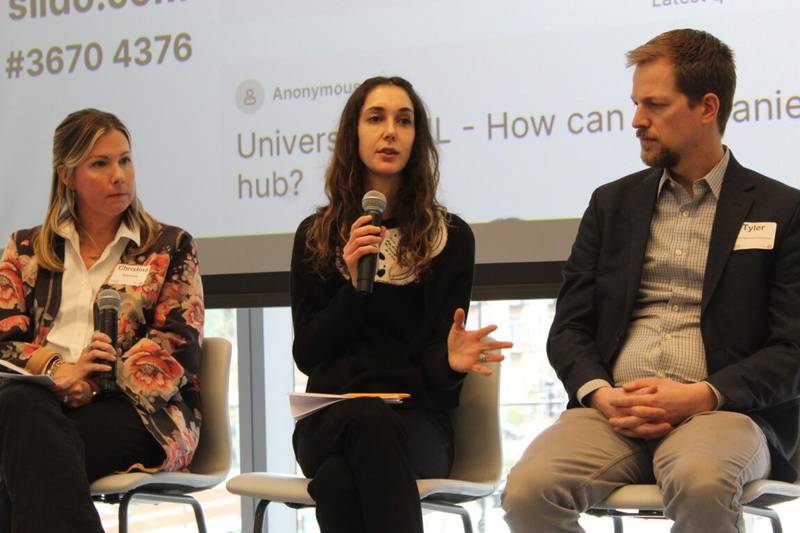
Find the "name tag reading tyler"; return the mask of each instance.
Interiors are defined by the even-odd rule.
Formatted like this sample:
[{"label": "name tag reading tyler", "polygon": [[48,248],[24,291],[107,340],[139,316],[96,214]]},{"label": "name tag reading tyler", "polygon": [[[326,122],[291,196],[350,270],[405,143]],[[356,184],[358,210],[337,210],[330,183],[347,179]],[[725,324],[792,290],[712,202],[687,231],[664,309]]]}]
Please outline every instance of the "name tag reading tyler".
[{"label": "name tag reading tyler", "polygon": [[111,285],[124,285],[139,286],[143,285],[150,270],[149,265],[140,265],[118,264],[114,270],[108,282]]},{"label": "name tag reading tyler", "polygon": [[773,249],[777,225],[775,222],[744,222],[737,237],[733,250],[758,249],[762,249],[769,250]]}]

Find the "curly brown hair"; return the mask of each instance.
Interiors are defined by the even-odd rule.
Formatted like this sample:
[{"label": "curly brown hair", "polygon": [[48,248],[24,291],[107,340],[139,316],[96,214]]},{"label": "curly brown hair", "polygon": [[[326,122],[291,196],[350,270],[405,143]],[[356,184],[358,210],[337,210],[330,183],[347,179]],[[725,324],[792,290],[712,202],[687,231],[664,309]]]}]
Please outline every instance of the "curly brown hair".
[{"label": "curly brown hair", "polygon": [[374,77],[366,80],[355,90],[346,103],[340,118],[333,155],[325,174],[325,188],[328,204],[317,209],[314,219],[306,234],[306,246],[309,252],[312,269],[325,279],[334,272],[337,256],[348,239],[351,225],[362,213],[361,201],[365,191],[366,168],[359,156],[358,126],[363,105],[369,93],[378,86],[390,85],[402,88],[410,98],[414,111],[415,136],[410,157],[403,171],[403,178],[395,198],[393,214],[401,233],[401,239],[398,245],[398,258],[402,265],[421,274],[431,262],[436,240],[441,224],[445,219],[446,211],[436,198],[439,179],[439,157],[430,129],[427,113],[424,104],[409,82],[401,77]]}]

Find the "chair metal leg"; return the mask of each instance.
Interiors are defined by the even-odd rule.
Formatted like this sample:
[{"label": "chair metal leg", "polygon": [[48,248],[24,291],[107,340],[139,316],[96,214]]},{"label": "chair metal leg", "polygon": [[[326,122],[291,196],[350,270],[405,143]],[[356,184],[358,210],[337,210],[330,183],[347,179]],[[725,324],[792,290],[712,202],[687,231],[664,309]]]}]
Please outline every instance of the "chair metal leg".
[{"label": "chair metal leg", "polygon": [[[782,524],[778,513],[773,508],[755,507],[744,506],[744,513],[768,518],[771,524],[773,533],[783,533]],[[589,513],[599,516],[603,515],[608,516],[613,520],[614,533],[623,533],[623,524],[622,519],[624,515],[620,514],[602,513]],[[629,516],[637,516],[645,518],[663,518],[663,515],[654,511],[649,512],[641,511],[638,513],[630,513]]]},{"label": "chair metal leg", "polygon": [[744,508],[745,513],[768,518],[771,522],[773,533],[783,533],[782,526],[779,515],[773,508],[754,507],[746,506]]},{"label": "chair metal leg", "polygon": [[263,533],[263,526],[267,507],[270,502],[269,500],[260,500],[256,508],[254,519],[254,526],[253,533]]},{"label": "chair metal leg", "polygon": [[470,515],[466,509],[459,505],[440,502],[423,501],[421,504],[424,508],[446,513],[459,515],[461,517],[465,533],[473,533],[473,529]]},{"label": "chair metal leg", "polygon": [[461,508],[463,512],[463,514],[461,514],[462,522],[464,527],[465,533],[473,533],[471,519],[466,511]]},{"label": "chair metal leg", "polygon": [[188,502],[193,508],[198,529],[198,533],[207,533],[207,530],[201,505],[194,497],[190,497]]},{"label": "chair metal leg", "polygon": [[199,533],[207,533],[207,530],[201,505],[195,498],[189,495],[175,494],[162,494],[146,492],[136,492],[135,490],[127,493],[120,499],[118,516],[119,526],[119,533],[128,533],[128,508],[134,499],[144,500],[153,503],[178,503],[191,505],[193,509]]},{"label": "chair metal leg", "polygon": [[772,525],[773,533],[782,533],[782,527],[780,519],[777,515],[773,517],[769,517],[770,521]]},{"label": "chair metal leg", "polygon": [[128,507],[130,503],[133,498],[133,493],[129,492],[124,495],[120,500],[119,505],[118,515],[119,529],[119,533],[128,533]]},{"label": "chair metal leg", "polygon": [[487,510],[489,498],[482,498],[478,501],[480,501],[481,515],[478,524],[478,533],[486,533],[487,519]]}]

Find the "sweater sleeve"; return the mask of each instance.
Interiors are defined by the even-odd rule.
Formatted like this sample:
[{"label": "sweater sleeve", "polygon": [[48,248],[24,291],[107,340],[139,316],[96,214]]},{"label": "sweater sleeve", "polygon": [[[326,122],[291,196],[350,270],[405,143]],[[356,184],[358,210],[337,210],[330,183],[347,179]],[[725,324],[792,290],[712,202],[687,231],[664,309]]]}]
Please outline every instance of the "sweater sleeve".
[{"label": "sweater sleeve", "polygon": [[301,223],[295,235],[291,263],[290,278],[291,305],[294,330],[293,356],[299,369],[309,376],[315,367],[325,361],[343,353],[363,324],[366,305],[364,297],[358,294],[351,283],[336,279],[324,280],[311,269],[305,243],[306,232],[314,217],[310,217]]},{"label": "sweater sleeve", "polygon": [[447,245],[434,268],[432,284],[434,283],[433,298],[436,311],[433,316],[434,324],[428,341],[423,349],[421,360],[425,379],[431,389],[442,391],[450,391],[460,386],[465,374],[451,370],[448,359],[447,340],[456,308],[463,308],[466,313],[469,309],[474,268],[475,250],[474,236],[469,226],[458,217],[451,215]]}]

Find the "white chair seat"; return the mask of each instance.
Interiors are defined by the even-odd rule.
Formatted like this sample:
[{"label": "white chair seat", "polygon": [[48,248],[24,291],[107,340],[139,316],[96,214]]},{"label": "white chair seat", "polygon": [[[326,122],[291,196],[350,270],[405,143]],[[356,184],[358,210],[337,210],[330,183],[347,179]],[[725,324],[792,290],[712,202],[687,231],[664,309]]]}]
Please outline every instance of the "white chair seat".
[{"label": "white chair seat", "polygon": [[260,500],[267,494],[275,501],[297,505],[313,506],[314,502],[307,490],[309,480],[304,477],[285,474],[257,472],[240,474],[229,480],[226,486],[227,490],[238,495],[253,497]]},{"label": "white chair seat", "polygon": [[637,484],[632,484],[621,487],[612,493],[606,500],[599,504],[594,505],[593,508],[598,509],[625,509],[648,510],[659,510],[663,508],[663,505],[660,492],[657,485]]},{"label": "white chair seat", "polygon": [[[645,485],[637,484],[623,486],[616,490],[602,503],[594,505],[593,509],[650,510],[663,510],[663,505],[660,492],[656,484]],[[741,503],[745,506],[763,496],[784,496],[788,498],[800,498],[800,485],[772,480],[760,480],[750,483],[744,487]]]},{"label": "white chair seat", "polygon": [[[315,502],[308,493],[308,485],[310,480],[304,477],[286,474],[255,472],[242,474],[231,479],[227,484],[227,489],[235,494],[261,499],[268,494],[273,501],[296,505],[313,506]],[[452,495],[458,499],[468,500],[484,497],[493,493],[496,488],[496,483],[480,483],[447,479],[422,479],[417,481],[418,489],[421,499],[439,495]]]},{"label": "white chair seat", "polygon": [[[624,486],[616,490],[604,501],[593,506],[586,513],[597,516],[607,516],[613,519],[615,533],[623,533],[622,519],[628,516],[633,517],[664,518],[661,494],[656,484],[634,484]],[[783,529],[778,513],[769,506],[800,497],[800,481],[792,483],[766,479],[752,482],[744,486],[741,501],[745,513],[761,516],[769,519],[774,533],[781,533]],[[798,456],[794,456],[792,464],[798,465]]]},{"label": "white chair seat", "polygon": [[450,500],[454,499],[461,500],[469,500],[486,497],[492,494],[497,487],[497,483],[482,483],[465,481],[450,479],[422,479],[417,481],[418,489],[421,500],[434,496],[450,495],[454,498],[444,498]]},{"label": "white chair seat", "polygon": [[759,480],[750,483],[744,487],[743,493],[742,504],[748,504],[764,496],[768,497],[779,496],[793,499],[800,497],[800,484],[771,480]]},{"label": "white chair seat", "polygon": [[152,474],[141,472],[131,472],[133,473],[116,474],[100,478],[90,485],[90,489],[92,496],[124,493],[151,485],[156,486],[174,485],[186,488],[190,488],[194,491],[209,489],[224,481],[226,474],[214,475],[174,472],[160,472]]}]

